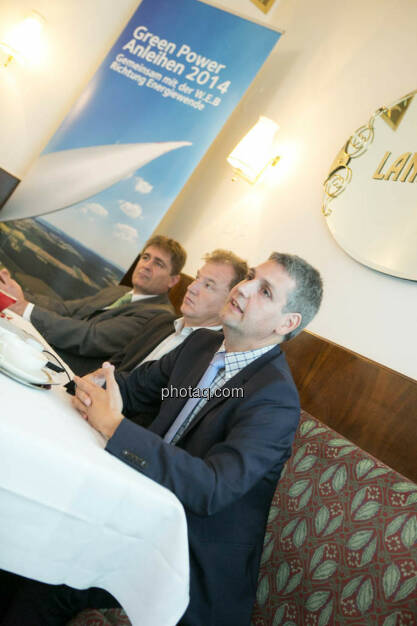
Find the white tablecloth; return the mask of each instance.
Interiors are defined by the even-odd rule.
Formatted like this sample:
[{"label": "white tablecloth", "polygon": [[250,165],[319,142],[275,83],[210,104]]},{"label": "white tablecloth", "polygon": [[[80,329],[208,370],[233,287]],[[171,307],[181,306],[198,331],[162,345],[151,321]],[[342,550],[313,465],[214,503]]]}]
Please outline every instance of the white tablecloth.
[{"label": "white tablecloth", "polygon": [[26,387],[0,373],[0,568],[53,584],[64,583],[76,588],[101,587],[113,594],[125,609],[133,624],[143,626],[173,626],[185,611],[188,601],[188,548],[185,515],[180,503],[172,493],[110,455],[103,449],[106,441],[75,412],[64,389],[56,387],[49,391]]}]

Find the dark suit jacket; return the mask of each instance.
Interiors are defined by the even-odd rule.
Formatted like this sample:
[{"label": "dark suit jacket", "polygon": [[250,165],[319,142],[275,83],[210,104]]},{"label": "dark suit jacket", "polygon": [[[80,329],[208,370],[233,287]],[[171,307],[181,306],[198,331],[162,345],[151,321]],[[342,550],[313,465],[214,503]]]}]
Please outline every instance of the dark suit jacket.
[{"label": "dark suit jacket", "polygon": [[82,375],[99,367],[104,360],[108,360],[112,355],[125,347],[133,337],[140,335],[146,336],[148,323],[152,320],[154,329],[159,322],[164,328],[176,318],[167,294],[155,296],[134,302],[109,310],[103,310],[130,289],[123,286],[112,286],[104,289],[92,296],[76,300],[64,301],[55,300],[45,296],[28,296],[35,305],[31,315],[31,322],[76,373]]},{"label": "dark suit jacket", "polygon": [[167,314],[165,322],[161,315],[154,319],[149,320],[146,326],[146,335],[142,334],[133,338],[122,350],[115,354],[110,360],[120,372],[130,372],[157,346],[169,335],[174,332],[174,328],[172,316]]},{"label": "dark suit jacket", "polygon": [[291,446],[299,418],[299,398],[284,355],[278,345],[257,359],[226,383],[224,389],[243,388],[244,398],[213,398],[201,409],[176,446],[164,442],[162,438],[186,401],[179,398],[168,398],[161,403],[161,388],[195,387],[223,339],[222,335],[214,331],[197,330],[177,348],[159,360],[143,364],[129,375],[118,373],[117,378],[122,394],[126,416],[150,412],[152,408],[158,413],[148,430],[128,419],[123,420],[105,449],[175,493],[185,508],[188,524],[191,573],[191,602],[181,624],[189,626],[248,626],[256,589],[259,564],[269,506],[284,463],[290,455]]}]

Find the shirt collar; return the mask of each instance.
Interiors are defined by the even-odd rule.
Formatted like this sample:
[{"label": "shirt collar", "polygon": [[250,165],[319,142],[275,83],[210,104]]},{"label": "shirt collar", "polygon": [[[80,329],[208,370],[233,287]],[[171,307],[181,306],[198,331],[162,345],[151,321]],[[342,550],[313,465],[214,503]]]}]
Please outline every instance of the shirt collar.
[{"label": "shirt collar", "polygon": [[153,297],[156,297],[157,294],[135,294],[132,289],[129,293],[132,294],[132,302]]},{"label": "shirt collar", "polygon": [[176,335],[182,335],[187,336],[197,329],[203,329],[201,328],[218,331],[222,329],[222,325],[214,326],[184,326],[184,318],[182,317],[174,320],[174,326]]},{"label": "shirt collar", "polygon": [[251,350],[239,352],[226,352],[224,341],[216,352],[225,352],[225,377],[227,381],[234,376],[245,367],[264,354],[276,346],[278,344],[275,344]]}]

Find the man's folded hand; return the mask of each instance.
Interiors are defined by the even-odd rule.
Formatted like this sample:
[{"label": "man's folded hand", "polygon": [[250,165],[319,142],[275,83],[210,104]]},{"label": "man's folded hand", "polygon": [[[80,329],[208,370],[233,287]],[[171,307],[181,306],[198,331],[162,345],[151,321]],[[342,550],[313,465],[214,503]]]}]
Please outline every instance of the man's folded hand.
[{"label": "man's folded hand", "polygon": [[[103,434],[106,438],[110,438],[124,418],[121,412],[123,408],[123,403],[117,383],[114,377],[114,366],[109,363],[104,363],[102,368],[82,378],[75,376],[74,379],[76,386],[75,396],[72,401],[73,405],[80,414],[85,419],[97,430]],[[106,388],[104,389],[95,382],[95,379],[104,377]]]}]

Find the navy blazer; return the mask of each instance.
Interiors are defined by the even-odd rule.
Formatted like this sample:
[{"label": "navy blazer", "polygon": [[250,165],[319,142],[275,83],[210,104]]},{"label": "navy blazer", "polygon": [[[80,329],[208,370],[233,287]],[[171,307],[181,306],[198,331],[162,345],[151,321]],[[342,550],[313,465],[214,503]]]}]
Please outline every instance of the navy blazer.
[{"label": "navy blazer", "polygon": [[292,443],[299,419],[299,400],[297,391],[283,353],[278,345],[243,369],[225,384],[224,388],[243,388],[243,398],[211,398],[199,412],[175,446],[164,442],[162,438],[185,403],[187,398],[168,398],[161,402],[161,388],[195,387],[224,338],[219,332],[198,329],[173,351],[156,361],[146,363],[129,374],[118,374],[117,378],[124,404],[124,414],[128,417],[153,411],[158,414],[147,430],[130,419],[124,419],[105,448],[128,464],[172,491],[182,503],[186,511],[189,536],[191,576],[190,587],[191,602],[180,624],[190,626],[244,626],[249,624],[257,583],[257,578],[266,522],[271,500],[284,463],[290,455]]},{"label": "navy blazer", "polygon": [[159,315],[155,318],[149,320],[146,325],[146,332],[140,334],[136,336],[120,351],[113,355],[110,360],[119,372],[130,372],[161,343],[164,339],[175,331],[172,315],[167,312],[165,316]]}]

